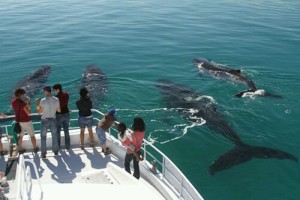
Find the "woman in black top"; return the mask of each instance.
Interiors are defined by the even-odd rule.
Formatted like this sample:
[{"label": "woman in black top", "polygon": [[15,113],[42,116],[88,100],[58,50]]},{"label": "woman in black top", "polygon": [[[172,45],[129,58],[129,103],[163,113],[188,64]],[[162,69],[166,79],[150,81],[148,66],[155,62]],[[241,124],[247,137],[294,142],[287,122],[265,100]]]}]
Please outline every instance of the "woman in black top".
[{"label": "woman in black top", "polygon": [[94,142],[92,129],[93,121],[93,117],[91,109],[93,108],[92,102],[90,99],[88,91],[86,88],[81,88],[80,91],[80,101],[79,99],[76,103],[76,105],[79,111],[79,116],[78,121],[80,129],[80,145],[81,149],[84,149],[84,135],[85,127],[89,128],[88,129],[89,134],[89,138],[90,146],[92,147],[94,146]]}]

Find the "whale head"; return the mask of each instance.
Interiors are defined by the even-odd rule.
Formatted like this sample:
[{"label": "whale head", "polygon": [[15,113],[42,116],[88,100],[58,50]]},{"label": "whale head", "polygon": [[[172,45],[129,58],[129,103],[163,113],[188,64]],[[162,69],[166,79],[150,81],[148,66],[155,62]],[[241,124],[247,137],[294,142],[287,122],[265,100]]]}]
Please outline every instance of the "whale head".
[{"label": "whale head", "polygon": [[197,59],[193,59],[193,61],[192,61],[194,65],[197,69],[206,69],[206,67],[209,62],[207,59],[203,58],[195,58]]},{"label": "whale head", "polygon": [[33,75],[39,76],[40,75],[44,75],[45,76],[51,73],[51,66],[49,65],[45,65],[41,66],[38,70],[35,71]]}]

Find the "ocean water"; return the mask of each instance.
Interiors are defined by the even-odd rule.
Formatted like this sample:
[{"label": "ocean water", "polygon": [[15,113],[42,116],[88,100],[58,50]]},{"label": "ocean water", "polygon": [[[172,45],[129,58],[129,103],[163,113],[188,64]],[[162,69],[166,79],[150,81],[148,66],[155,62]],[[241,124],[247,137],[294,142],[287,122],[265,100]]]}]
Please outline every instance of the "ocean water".
[{"label": "ocean water", "polygon": [[[241,1],[224,0],[208,1],[199,0],[167,1],[148,0],[144,1],[128,0],[121,1],[65,0],[50,1],[42,0],[6,0],[0,2],[0,107],[2,112],[9,110],[9,95],[15,84],[23,77],[44,64],[52,65],[52,72],[47,83],[51,85],[59,81],[71,95],[70,106],[74,110],[84,67],[90,64],[96,64],[106,74],[109,81],[108,93],[104,100],[94,106],[105,112],[111,105],[118,109],[117,115],[119,120],[131,124],[133,117],[142,116],[147,124],[147,139],[169,156],[190,180],[205,199],[300,199],[300,163],[289,160],[265,159],[254,159],[211,176],[208,172],[209,165],[220,156],[234,147],[231,141],[207,129],[205,125],[195,124],[181,116],[176,108],[172,109],[167,107],[155,84],[158,79],[167,79],[186,86],[213,98],[228,123],[244,142],[248,144],[279,149],[291,153],[300,159],[299,112],[300,84],[299,80],[300,52],[300,2],[295,0],[283,1],[279,0],[271,1],[267,0]],[[215,79],[207,75],[199,73],[193,65],[192,58],[203,57],[230,67],[240,69],[255,82],[259,89],[282,95],[282,99],[262,98],[234,98],[233,94],[247,87],[227,80]],[[41,97],[42,93],[36,96]]]}]

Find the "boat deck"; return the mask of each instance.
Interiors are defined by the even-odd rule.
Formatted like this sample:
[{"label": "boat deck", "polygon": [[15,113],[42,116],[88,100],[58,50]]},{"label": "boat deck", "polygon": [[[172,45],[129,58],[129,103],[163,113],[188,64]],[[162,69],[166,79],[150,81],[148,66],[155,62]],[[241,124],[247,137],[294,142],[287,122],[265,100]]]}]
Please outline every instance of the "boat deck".
[{"label": "boat deck", "polygon": [[[88,132],[85,133],[85,142],[86,146],[84,150],[79,148],[80,138],[80,131],[77,125],[77,114],[70,122],[70,133],[71,149],[67,150],[62,148],[57,157],[51,152],[52,140],[51,133],[47,132],[47,159],[40,159],[41,151],[36,154],[31,151],[32,147],[31,141],[28,135],[23,136],[22,147],[28,151],[19,157],[22,162],[19,172],[16,172],[17,164],[15,154],[17,147],[13,146],[14,152],[9,160],[8,155],[0,157],[0,171],[5,171],[10,187],[5,189],[4,192],[9,199],[25,199],[18,196],[24,194],[32,199],[57,199],[62,196],[71,199],[81,199],[85,198],[96,199],[94,197],[115,199],[119,198],[126,199],[167,199],[204,200],[199,193],[173,162],[150,142],[143,140],[143,146],[142,146],[144,161],[140,162],[140,168],[141,178],[138,180],[124,170],[124,165],[123,165],[126,149],[115,136],[117,131],[112,127],[107,133],[107,144],[112,151],[112,154],[105,156],[101,151],[97,136],[94,132],[94,140],[96,147],[89,147],[88,142]],[[35,128],[37,144],[40,148],[40,123],[38,119],[34,119],[38,121],[33,123]],[[39,183],[33,167],[28,161],[24,162],[24,158],[35,163],[42,187],[42,191],[43,197],[37,195],[41,193]],[[11,136],[1,138],[5,150],[9,150],[9,143]],[[104,114],[97,110],[93,110],[95,122],[99,122],[101,118]],[[12,124],[2,125],[6,133],[12,132]],[[61,140],[63,146],[64,144],[64,135],[61,131]],[[41,116],[35,113],[30,116],[34,118],[38,118]],[[10,116],[4,120],[13,120],[15,116]],[[25,165],[30,166],[30,170],[25,169]],[[22,190],[17,192],[17,187]],[[75,110],[73,114],[79,112]]]},{"label": "boat deck", "polygon": [[[85,198],[94,199],[94,197],[115,199],[118,198],[127,199],[164,199],[162,195],[147,182],[142,178],[138,180],[126,172],[123,166],[123,159],[119,159],[114,154],[106,155],[103,154],[100,147],[87,147],[83,150],[77,147],[68,150],[64,149],[60,149],[58,157],[48,150],[46,159],[40,159],[40,152],[36,154],[32,152],[24,153],[24,158],[32,160],[36,164],[43,191],[43,199],[54,199],[58,194],[62,194],[69,199],[81,199]],[[16,199],[16,184],[15,180],[8,180],[10,188],[5,190],[6,196],[10,199]],[[33,168],[31,168],[33,183],[36,186],[33,190],[33,199],[39,199],[39,190],[37,178],[34,172]],[[125,196],[129,194],[128,198]]]}]

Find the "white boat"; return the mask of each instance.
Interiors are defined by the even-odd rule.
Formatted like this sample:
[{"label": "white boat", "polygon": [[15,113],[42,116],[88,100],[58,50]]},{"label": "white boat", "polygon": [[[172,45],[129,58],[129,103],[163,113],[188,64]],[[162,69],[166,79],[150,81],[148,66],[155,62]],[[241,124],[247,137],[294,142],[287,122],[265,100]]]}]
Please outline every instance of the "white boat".
[{"label": "white boat", "polygon": [[[126,151],[116,136],[116,130],[111,128],[107,135],[107,144],[113,153],[105,156],[101,151],[96,134],[94,132],[94,139],[96,143],[96,147],[89,147],[87,142],[84,151],[79,146],[79,135],[80,131],[77,125],[77,111],[72,111],[70,126],[71,148],[67,150],[63,148],[59,151],[59,155],[55,156],[51,150],[51,133],[47,133],[47,159],[40,159],[40,151],[36,154],[31,151],[32,147],[29,136],[25,135],[23,141],[23,148],[27,149],[27,152],[15,158],[18,162],[14,168],[13,156],[7,155],[3,158],[0,161],[6,168],[9,187],[4,190],[5,195],[10,199],[24,200],[30,200],[41,199],[45,200],[70,199],[74,200],[81,199],[115,199],[119,198],[132,200],[137,199],[149,200],[170,199],[203,200],[203,198],[186,177],[168,157],[145,139],[143,143],[143,153],[144,161],[140,161],[140,166],[141,178],[138,180],[125,171],[123,163]],[[93,110],[94,118],[95,122],[98,122],[104,114],[97,110]],[[2,140],[5,150],[9,150],[9,140],[4,136]],[[40,127],[39,122],[34,122],[35,132],[40,133]],[[12,130],[12,124],[2,126],[4,131]],[[36,134],[37,141],[38,147],[40,144],[40,134]],[[85,136],[85,141],[89,140],[87,132]],[[64,141],[63,130],[62,132],[62,146]]]}]

